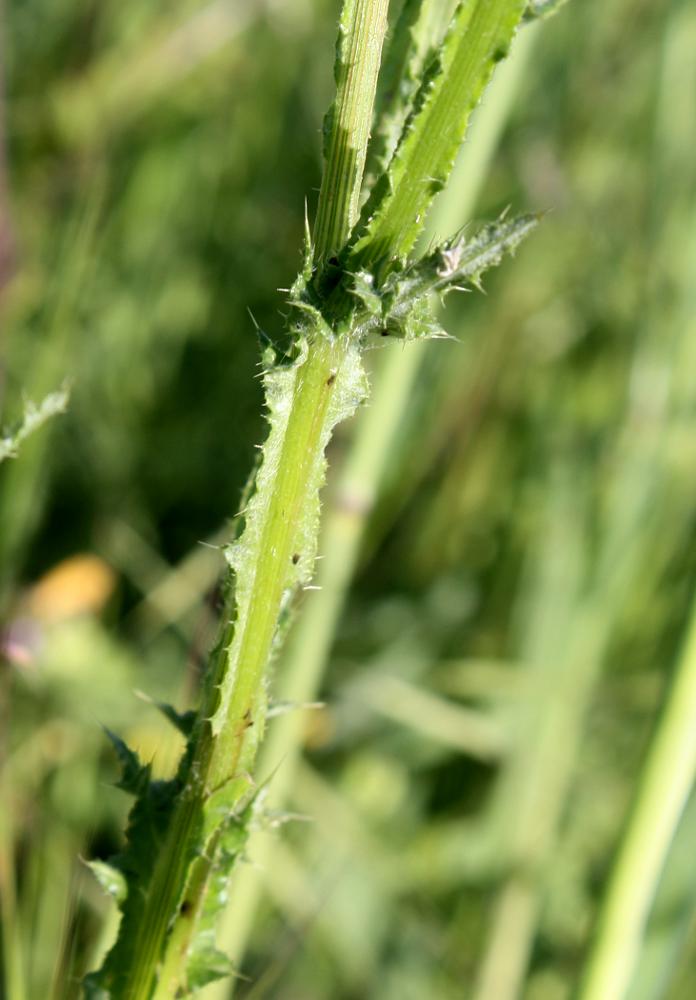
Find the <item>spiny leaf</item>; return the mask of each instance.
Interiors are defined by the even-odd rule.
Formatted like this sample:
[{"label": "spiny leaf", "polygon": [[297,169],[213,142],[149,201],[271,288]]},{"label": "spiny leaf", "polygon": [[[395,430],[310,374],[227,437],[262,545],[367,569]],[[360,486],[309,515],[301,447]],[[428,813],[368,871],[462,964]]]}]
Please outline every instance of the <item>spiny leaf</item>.
[{"label": "spiny leaf", "polygon": [[424,68],[432,59],[452,16],[457,0],[405,0],[388,41],[378,83],[376,106],[376,126],[369,146],[364,189],[369,191],[377,178],[386,169],[395,149],[419,88]]},{"label": "spiny leaf", "polygon": [[115,750],[121,766],[121,775],[116,787],[136,796],[146,787],[149,781],[150,767],[142,764],[136,752],[130,749],[125,742],[116,734],[107,728],[104,729]]},{"label": "spiny leaf", "polygon": [[85,979],[85,994],[92,1000],[104,1000],[118,994],[118,988],[125,978],[138,924],[138,915],[143,912],[150,882],[165,836],[170,824],[180,784],[176,779],[168,782],[150,780],[150,765],[142,765],[137,755],[118,736],[107,730],[121,762],[122,774],[118,787],[136,796],[136,800],[130,812],[124,849],[107,864],[97,863],[99,870],[95,870],[95,862],[89,865],[103,884],[109,879],[123,914],[117,940],[99,971],[91,974]]},{"label": "spiny leaf", "polygon": [[401,317],[396,311],[387,318],[386,330],[407,341],[418,339],[439,339],[448,338],[447,334],[434,315],[430,302],[425,297],[417,300],[407,308]]},{"label": "spiny leaf", "polygon": [[[372,334],[391,335],[409,340],[421,337],[447,337],[432,313],[430,302],[434,295],[444,296],[466,286],[479,288],[482,275],[491,268],[499,264],[505,255],[513,252],[522,241],[538,225],[538,217],[531,214],[510,219],[502,218],[485,226],[468,241],[463,234],[457,234],[420,259],[400,269],[390,272],[380,285],[368,271],[353,277],[349,287],[362,308],[354,319],[363,337]],[[365,288],[370,290],[370,309],[365,306]],[[379,310],[374,304],[379,300]]]},{"label": "spiny leaf", "polygon": [[511,254],[538,224],[539,218],[535,215],[528,214],[507,220],[504,215],[496,222],[487,224],[472,238],[467,240],[462,233],[456,235],[409,267],[402,275],[396,274],[390,283],[396,290],[396,297],[404,299],[436,292],[446,293],[464,284],[477,286],[484,272],[499,264],[506,254]]},{"label": "spiny leaf", "polygon": [[[201,945],[197,947],[187,967],[187,993],[179,993],[179,997],[195,996],[197,992],[210,983],[234,975],[236,970],[232,960],[225,954],[213,945],[207,948]],[[214,939],[214,928],[212,936]]]},{"label": "spiny leaf", "polygon": [[358,299],[367,313],[373,316],[381,316],[382,312],[382,300],[378,291],[376,291],[374,275],[367,271],[360,271],[352,275],[352,285],[350,290],[354,297]]},{"label": "spiny leaf", "polygon": [[349,257],[349,269],[355,269],[405,257],[413,246],[425,222],[425,215],[434,197],[444,186],[466,131],[471,112],[478,102],[496,64],[505,56],[526,4],[525,0],[463,0],[457,8],[448,34],[424,77],[412,112],[388,169],[375,185],[363,210]]},{"label": "spiny leaf", "polygon": [[147,884],[168,826],[176,793],[179,789],[178,782],[172,781],[152,781],[144,793],[136,800],[129,817],[126,849],[113,859],[113,863],[126,875],[128,886],[128,902],[133,898],[133,890],[141,891]]}]

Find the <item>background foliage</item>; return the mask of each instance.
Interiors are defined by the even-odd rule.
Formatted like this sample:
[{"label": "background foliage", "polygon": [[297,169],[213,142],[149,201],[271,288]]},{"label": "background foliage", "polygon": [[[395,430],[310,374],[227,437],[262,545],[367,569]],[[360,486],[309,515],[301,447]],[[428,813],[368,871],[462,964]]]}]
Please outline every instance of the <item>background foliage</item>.
[{"label": "background foliage", "polygon": [[[264,892],[236,991],[240,997],[507,999],[491,977],[517,945],[529,955],[526,1000],[563,1000],[577,984],[612,860],[691,611],[696,573],[694,541],[696,196],[693,177],[696,16],[686,1],[578,0],[541,27],[475,214],[487,219],[503,209],[551,211],[518,256],[485,281],[488,296],[470,295],[448,305],[445,323],[457,341],[429,344],[397,436],[323,684],[324,710],[305,713],[305,749],[289,808],[310,818],[274,832],[273,862],[256,873]],[[170,4],[31,0],[4,5],[6,183],[0,208],[3,428],[20,417],[23,395],[35,401],[70,379],[71,404],[0,467],[0,597],[3,613],[0,869],[4,994],[11,1000],[71,997],[114,933],[109,902],[80,858],[104,858],[117,850],[128,800],[113,784],[117,765],[100,726],[119,731],[164,776],[177,758],[176,737],[135,689],[185,708],[193,702],[217,607],[218,551],[263,433],[255,322],[274,339],[281,337],[280,294],[298,270],[305,194],[312,210],[320,174],[320,123],[330,99],[336,4],[331,0],[179,0]],[[687,807],[669,859],[630,998],[683,1000],[696,994],[694,932],[696,803]],[[344,427],[331,451],[338,472],[354,430]],[[463,222],[452,206],[450,232]]]}]

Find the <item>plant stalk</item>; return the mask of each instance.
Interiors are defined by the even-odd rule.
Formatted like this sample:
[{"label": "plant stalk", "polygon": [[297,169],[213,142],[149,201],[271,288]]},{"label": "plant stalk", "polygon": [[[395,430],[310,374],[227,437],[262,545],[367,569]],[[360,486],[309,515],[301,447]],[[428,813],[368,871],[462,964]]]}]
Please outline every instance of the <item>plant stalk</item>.
[{"label": "plant stalk", "polygon": [[589,961],[587,976],[580,992],[580,1000],[621,1000],[626,996],[638,958],[651,907],[670,845],[696,777],[696,609],[695,605],[671,692],[652,744],[638,796],[609,885],[597,936]]},{"label": "plant stalk", "polygon": [[[186,970],[190,945],[202,913],[223,829],[249,794],[251,770],[265,724],[266,695],[264,675],[271,653],[281,611],[302,569],[311,573],[318,524],[305,520],[316,507],[324,472],[324,451],[334,423],[341,417],[332,410],[332,398],[359,368],[358,348],[350,337],[336,338],[318,318],[307,336],[303,354],[288,371],[268,374],[268,398],[294,380],[288,413],[284,412],[287,396],[271,405],[271,431],[242,534],[229,553],[235,576],[235,591],[228,601],[221,637],[211,662],[211,673],[193,736],[190,759],[181,766],[182,787],[149,884],[145,901],[128,932],[133,943],[125,976],[118,976],[113,1000],[160,1000],[188,987]],[[387,0],[346,0],[341,21],[337,76],[338,91],[319,206],[316,244],[319,257],[350,232],[357,209],[386,19]]]},{"label": "plant stalk", "polygon": [[340,22],[336,69],[336,100],[327,117],[324,130],[328,132],[325,169],[323,174],[314,233],[315,261],[321,263],[342,249],[358,216],[360,197],[382,50],[387,24],[388,0],[346,0]]},{"label": "plant stalk", "polygon": [[[111,1000],[159,1000],[198,988],[218,972],[222,954],[210,950],[212,890],[229,871],[240,848],[230,848],[236,830],[249,831],[241,821],[256,796],[251,775],[266,718],[266,672],[282,615],[298,585],[308,583],[313,570],[319,525],[319,492],[324,480],[324,452],[335,425],[351,413],[364,394],[359,331],[364,318],[351,307],[339,316],[340,325],[332,331],[322,310],[336,284],[334,271],[356,221],[388,8],[388,0],[344,0],[336,62],[337,97],[326,121],[326,167],[319,200],[313,247],[308,247],[303,272],[291,291],[294,361],[266,369],[265,382],[271,429],[244,518],[244,530],[227,552],[234,576],[219,642],[213,655],[202,703],[175,785],[168,785],[169,802],[152,855],[151,870],[134,856],[150,831],[141,829],[139,809],[155,827],[158,789],[127,748],[120,749],[130,773],[125,786],[139,793],[131,818],[135,837],[129,840],[131,872],[119,940],[90,986],[109,987]],[[424,217],[413,220],[406,212],[414,179],[405,168],[411,162],[420,169],[432,164],[444,185],[473,107],[495,64],[504,54],[523,10],[522,0],[477,0],[470,11],[463,3],[454,19],[436,89],[435,108],[452,115],[458,125],[427,135],[429,126],[440,121],[429,98],[425,117],[417,100],[418,125],[402,139],[405,152],[395,154],[396,167],[389,180],[402,216],[393,217],[391,196],[381,217],[400,227],[383,256],[387,266],[423,228]],[[423,208],[428,206],[435,191],[429,178],[420,178],[427,190]],[[425,158],[419,157],[414,145],[428,148]],[[456,105],[465,96],[464,112]],[[431,329],[423,321],[423,336]]]},{"label": "plant stalk", "polygon": [[[371,403],[357,418],[349,453],[330,497],[321,544],[323,556],[317,573],[318,590],[308,593],[301,617],[294,628],[284,654],[275,694],[276,700],[300,705],[315,700],[330,653],[335,631],[359,557],[373,505],[379,497],[384,472],[392,454],[429,343],[418,341],[400,349],[386,347],[375,371]],[[428,229],[435,236],[470,218],[532,50],[538,27],[527,27],[516,43],[513,54],[493,82],[485,105],[474,122],[472,139],[463,148],[447,190],[435,204]],[[230,903],[221,929],[220,942],[237,963],[241,963],[262,889],[258,870],[271,870],[275,840],[269,837],[253,842],[253,865],[239,866],[233,877]],[[273,774],[269,790],[269,807],[278,810],[285,809],[299,761],[303,713],[299,710],[287,713],[274,720],[262,748],[258,768],[261,778]],[[224,1000],[234,993],[234,982],[211,985],[205,992],[206,1000]]]}]

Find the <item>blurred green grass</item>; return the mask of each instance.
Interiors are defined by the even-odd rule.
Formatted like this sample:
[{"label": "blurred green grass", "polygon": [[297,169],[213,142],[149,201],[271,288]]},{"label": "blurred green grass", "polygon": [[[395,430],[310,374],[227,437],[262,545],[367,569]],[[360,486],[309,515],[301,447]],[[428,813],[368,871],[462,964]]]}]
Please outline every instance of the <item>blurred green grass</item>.
[{"label": "blurred green grass", "polygon": [[[257,873],[265,890],[236,993],[243,997],[508,998],[506,977],[524,976],[524,1000],[565,1000],[576,989],[613,857],[692,605],[696,572],[694,482],[696,394],[694,17],[688,2],[575,1],[543,27],[475,214],[485,218],[505,207],[549,211],[535,238],[486,282],[487,297],[470,295],[448,309],[447,323],[458,342],[429,344],[385,477],[321,694],[327,708],[306,715],[306,751],[289,807],[311,818],[274,831],[273,868]],[[0,224],[13,235],[16,269],[1,293],[3,425],[69,376],[73,384],[71,407],[0,468],[0,589],[9,658],[2,666],[0,876],[3,960],[0,994],[11,1000],[78,996],[77,981],[111,934],[109,905],[80,860],[117,850],[127,807],[101,725],[123,732],[166,774],[176,756],[172,736],[134,689],[184,705],[194,700],[200,664],[212,634],[221,561],[215,548],[234,512],[263,430],[255,321],[282,343],[281,293],[298,268],[305,195],[312,211],[320,174],[319,124],[330,95],[335,3],[324,0],[99,4],[31,0],[5,6],[3,17],[8,189]],[[693,801],[685,812],[663,880],[629,1000],[684,1000],[695,995]],[[471,713],[512,743],[501,755],[476,753],[469,738]],[[348,426],[331,449],[336,471],[351,445]]]}]

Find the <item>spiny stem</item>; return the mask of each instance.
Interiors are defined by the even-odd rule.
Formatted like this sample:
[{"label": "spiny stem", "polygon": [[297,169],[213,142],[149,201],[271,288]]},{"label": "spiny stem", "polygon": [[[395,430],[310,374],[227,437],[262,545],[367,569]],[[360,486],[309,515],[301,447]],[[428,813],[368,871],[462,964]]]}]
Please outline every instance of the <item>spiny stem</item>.
[{"label": "spiny stem", "polygon": [[[127,928],[131,941],[127,972],[111,970],[116,985],[110,996],[131,1000],[173,996],[187,985],[188,950],[202,912],[216,859],[220,834],[250,791],[250,772],[265,725],[266,697],[264,676],[283,607],[300,576],[311,574],[318,530],[318,493],[324,478],[324,451],[334,425],[356,404],[362,379],[358,345],[351,336],[336,338],[317,315],[307,326],[296,363],[266,374],[266,385],[271,413],[271,431],[242,534],[229,553],[236,589],[227,609],[220,640],[211,664],[211,675],[191,744],[191,755],[181,769],[182,786],[139,913],[132,912],[139,929]],[[346,0],[342,18],[337,67],[338,91],[329,138],[326,173],[319,204],[316,253],[321,256],[346,239],[356,215],[386,19],[387,0]]]},{"label": "spiny stem", "polygon": [[[159,1000],[197,989],[219,970],[226,958],[212,949],[209,914],[219,877],[228,874],[239,849],[234,837],[254,800],[251,775],[266,718],[266,671],[283,613],[297,587],[310,581],[314,565],[319,524],[319,494],[324,478],[324,452],[335,424],[352,413],[364,395],[361,332],[367,326],[366,314],[349,310],[337,330],[329,327],[324,307],[331,290],[317,285],[312,274],[344,249],[357,214],[388,4],[386,0],[345,0],[337,56],[337,98],[328,120],[325,175],[320,195],[314,246],[291,293],[294,360],[286,365],[269,365],[264,376],[271,428],[244,517],[244,530],[227,552],[234,582],[225,611],[220,640],[212,656],[202,704],[175,782],[161,789],[127,748],[123,748],[130,775],[128,787],[139,795],[131,817],[128,863],[122,862],[128,886],[119,938],[102,971],[91,978],[91,988],[108,988],[110,1000]],[[500,30],[474,51],[469,69],[474,93],[468,97],[471,107],[495,57],[489,46],[511,36],[518,19],[520,0],[493,0],[500,17],[492,25]],[[437,146],[436,163],[448,173],[452,134],[430,138],[420,129],[420,142]],[[490,26],[482,14],[482,34]],[[450,43],[458,53],[462,38]],[[139,849],[146,840],[145,864]],[[393,251],[405,244],[395,237]]]},{"label": "spiny stem", "polygon": [[260,558],[256,567],[248,616],[236,633],[227,657],[226,672],[234,682],[210,763],[209,786],[211,790],[238,774],[240,769],[252,762],[243,756],[245,720],[255,720],[255,701],[258,697],[261,678],[268,659],[297,541],[297,525],[308,502],[307,494],[316,484],[316,466],[323,461],[326,416],[335,381],[347,357],[347,344],[339,340],[332,342],[319,338],[310,348],[307,360],[298,373],[298,381],[275,479],[274,490],[261,533]]},{"label": "spiny stem", "polygon": [[[370,406],[356,417],[350,451],[331,496],[323,530],[322,558],[317,577],[321,589],[309,595],[283,654],[275,696],[281,701],[302,704],[316,699],[338,619],[355,568],[373,502],[379,494],[382,476],[398,435],[428,343],[420,340],[402,349],[385,350],[374,375]],[[529,28],[491,87],[490,95],[475,124],[473,140],[465,146],[452,183],[437,205],[429,228],[433,235],[447,231],[453,223],[464,223],[471,214],[531,53],[537,29]],[[239,866],[233,878],[231,896],[220,938],[237,963],[241,963],[262,889],[257,869],[272,870],[273,839],[266,838],[254,844],[253,865]],[[269,789],[269,807],[285,809],[298,764],[303,713],[295,710],[275,719],[263,744],[258,767],[260,776],[275,774]],[[210,1000],[229,1000],[235,984],[212,987]]]},{"label": "spiny stem", "polygon": [[[355,346],[348,340],[326,339],[319,334],[297,374],[294,396],[279,455],[264,499],[258,525],[249,526],[253,550],[244,554],[252,569],[248,598],[242,596],[234,632],[227,624],[217,667],[220,675],[213,718],[203,719],[184,788],[155,871],[127,984],[121,995],[132,1000],[146,1000],[152,993],[158,959],[169,934],[162,965],[173,977],[160,988],[174,991],[181,981],[188,940],[193,931],[215,857],[214,845],[215,827],[250,792],[249,774],[265,724],[265,690],[263,677],[270,654],[283,597],[292,585],[293,559],[302,545],[302,512],[311,507],[323,473],[323,454],[332,423],[329,411],[334,386],[340,383],[344,366],[356,365]],[[182,898],[180,890],[191,860],[189,847],[201,824],[213,824],[205,854],[207,860],[199,860]]]}]

